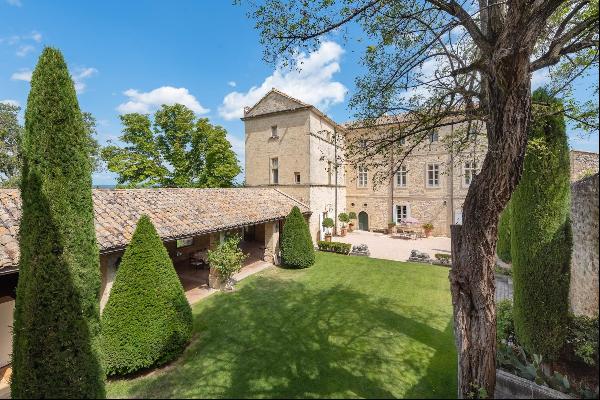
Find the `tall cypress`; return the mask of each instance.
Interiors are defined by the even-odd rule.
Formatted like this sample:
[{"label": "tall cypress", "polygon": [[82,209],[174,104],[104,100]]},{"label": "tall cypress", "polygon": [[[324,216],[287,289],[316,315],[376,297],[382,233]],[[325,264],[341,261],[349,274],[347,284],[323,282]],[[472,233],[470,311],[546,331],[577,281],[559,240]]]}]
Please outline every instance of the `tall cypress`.
[{"label": "tall cypress", "polygon": [[540,354],[550,361],[556,357],[564,342],[568,316],[568,294],[570,279],[570,265],[572,238],[569,218],[570,206],[570,171],[569,150],[561,101],[551,97],[543,88],[533,94],[533,103],[544,104],[534,111],[534,117],[531,125],[522,178],[511,199],[511,251],[513,266],[514,292],[514,319],[516,334],[520,343],[533,354]]},{"label": "tall cypress", "polygon": [[20,228],[20,271],[15,311],[11,392],[13,398],[78,398],[105,397],[104,378],[99,358],[99,295],[101,282],[99,264],[99,254],[95,235],[91,183],[91,166],[86,132],[73,83],[62,55],[58,49],[45,48],[33,73],[25,117],[25,130],[23,142],[23,161],[21,187],[22,213]]}]

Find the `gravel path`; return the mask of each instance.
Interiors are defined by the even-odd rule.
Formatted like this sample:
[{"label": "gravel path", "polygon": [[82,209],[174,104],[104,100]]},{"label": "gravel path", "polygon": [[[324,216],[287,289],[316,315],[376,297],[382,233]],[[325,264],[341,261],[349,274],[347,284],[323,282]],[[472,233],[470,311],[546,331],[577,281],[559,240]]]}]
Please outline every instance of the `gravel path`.
[{"label": "gravel path", "polygon": [[443,253],[450,254],[450,238],[446,237],[434,237],[412,240],[393,238],[385,234],[362,231],[355,231],[347,234],[345,237],[333,237],[334,241],[349,243],[354,245],[361,244],[366,244],[370,251],[371,257],[399,261],[404,261],[408,260],[411,250],[417,250],[428,253],[433,258],[435,253]]}]

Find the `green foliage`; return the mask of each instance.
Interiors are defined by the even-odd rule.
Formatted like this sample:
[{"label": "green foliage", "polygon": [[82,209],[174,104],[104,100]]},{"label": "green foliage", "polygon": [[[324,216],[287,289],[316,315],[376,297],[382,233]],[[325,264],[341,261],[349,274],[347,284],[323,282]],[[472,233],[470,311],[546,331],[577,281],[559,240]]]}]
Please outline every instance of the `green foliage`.
[{"label": "green foliage", "polygon": [[508,299],[500,300],[496,305],[496,339],[498,344],[505,343],[512,343],[515,341],[515,337],[513,313],[513,308],[512,301]]},{"label": "green foliage", "polygon": [[566,340],[567,349],[574,360],[582,362],[590,366],[598,366],[599,332],[599,324],[597,316],[593,318],[582,316],[571,315],[568,326],[568,332]]},{"label": "green foliage", "polygon": [[123,133],[120,140],[128,145],[122,148],[115,145],[110,145],[104,148],[101,153],[109,170],[118,174],[117,182],[120,186],[133,187],[143,186],[148,187],[156,186],[171,187],[233,187],[234,179],[242,170],[227,138],[227,133],[224,128],[210,124],[207,118],[196,119],[193,111],[181,104],[162,106],[154,115],[154,125],[149,116],[135,113],[122,115]]},{"label": "green foliage", "polygon": [[358,219],[357,218],[357,216],[355,212],[354,211],[350,211],[352,212],[349,212],[348,217],[349,215],[349,219],[354,220]]},{"label": "green foliage", "polygon": [[352,245],[348,243],[336,242],[319,241],[317,244],[320,251],[332,252],[346,255],[350,253]]},{"label": "green foliage", "polygon": [[338,220],[344,224],[344,225],[350,221],[350,219],[347,213],[340,213],[338,216]]},{"label": "green foliage", "polygon": [[[564,343],[568,318],[568,294],[570,278],[570,262],[572,242],[570,222],[568,218],[570,205],[570,162],[564,118],[560,113],[547,114],[546,109],[541,115],[535,113],[529,134],[529,143],[525,158],[522,178],[511,199],[511,249],[513,264],[514,288],[514,312],[515,328],[518,340],[529,352],[542,355],[548,359],[554,359]],[[537,90],[533,96],[533,101],[546,104],[554,109],[560,109],[560,102],[550,97],[545,90]]]},{"label": "green foliage", "polygon": [[539,385],[543,385],[564,393],[569,393],[576,394],[567,377],[555,371],[550,375],[546,373],[542,367],[543,357],[535,354],[530,358],[521,346],[504,343],[499,343],[498,348],[496,361],[498,366],[511,373],[534,382]]},{"label": "green foliage", "polygon": [[451,254],[441,253],[435,253],[434,256],[436,260],[436,264],[442,264],[440,265],[450,266],[452,262],[452,258]]},{"label": "green foliage", "polygon": [[427,231],[431,232],[434,228],[433,224],[429,223],[425,223],[427,224],[423,224],[422,227],[427,233]]},{"label": "green foliage", "polygon": [[242,267],[242,263],[246,257],[239,247],[240,237],[236,235],[227,237],[215,250],[209,250],[208,255],[208,259],[210,266],[218,271],[222,279],[228,282],[232,275],[240,271]]},{"label": "green foliage", "polygon": [[98,172],[102,170],[102,161],[100,155],[101,148],[96,138],[97,133],[96,126],[96,119],[91,113],[87,112],[83,112],[82,115],[84,125],[86,132],[87,138],[87,142],[91,165],[92,172]]},{"label": "green foliage", "polygon": [[512,276],[512,268],[507,268],[496,265],[495,268],[495,273],[500,275],[511,276]]},{"label": "green foliage", "polygon": [[325,218],[322,223],[322,226],[325,228],[333,228],[334,226],[334,222],[332,218]]},{"label": "green foliage", "polygon": [[[0,187],[19,187],[20,175],[22,164],[22,152],[21,148],[22,144],[23,128],[18,121],[18,114],[20,107],[6,103],[0,103]],[[96,132],[96,122],[91,113],[83,112],[82,115],[89,148],[88,149],[92,166],[92,172],[96,172],[101,170],[101,161],[99,157],[100,146],[95,138]]]},{"label": "green foliage", "polygon": [[20,223],[20,268],[14,317],[11,394],[13,398],[91,398],[104,397],[104,377],[99,357],[98,339],[100,331],[99,316],[100,268],[96,241],[91,186],[91,169],[87,136],[72,80],[62,55],[57,49],[45,48],[33,73],[25,117],[25,130],[23,138],[23,163],[21,177],[22,216]]},{"label": "green foliage", "polygon": [[0,186],[5,187],[14,187],[18,186],[18,179],[20,172],[22,162],[21,151],[23,128],[18,121],[18,114],[20,107],[10,104],[0,102]]},{"label": "green foliage", "polygon": [[283,265],[292,268],[305,268],[314,264],[315,258],[315,253],[309,229],[304,217],[298,207],[294,206],[286,218],[281,239],[281,256]]},{"label": "green foliage", "polygon": [[192,327],[192,313],[169,255],[149,218],[145,215],[140,218],[130,243],[123,256],[116,275],[109,299],[102,315],[102,347],[104,363],[108,375],[123,375],[166,363],[180,354],[190,339]]},{"label": "green foliage", "polygon": [[503,212],[501,214],[499,219],[498,230],[498,239],[497,243],[496,252],[499,258],[504,262],[509,263],[512,261],[511,254],[511,232],[510,228],[511,224],[511,215],[510,200]]}]

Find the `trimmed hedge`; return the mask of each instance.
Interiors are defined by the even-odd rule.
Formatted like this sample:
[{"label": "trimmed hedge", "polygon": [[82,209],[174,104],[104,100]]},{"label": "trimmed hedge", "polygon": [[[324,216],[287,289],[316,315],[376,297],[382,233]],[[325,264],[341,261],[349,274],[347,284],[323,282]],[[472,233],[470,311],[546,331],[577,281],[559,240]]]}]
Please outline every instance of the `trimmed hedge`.
[{"label": "trimmed hedge", "polygon": [[339,242],[335,242],[319,241],[318,243],[318,247],[320,251],[332,252],[347,255],[350,253],[352,246],[351,244]]},{"label": "trimmed hedge", "polygon": [[283,265],[292,268],[306,268],[314,264],[315,260],[315,252],[308,226],[303,216],[298,207],[294,206],[286,218],[282,233],[281,244],[281,256]]},{"label": "trimmed hedge", "polygon": [[564,343],[568,324],[568,300],[572,238],[569,218],[570,204],[570,159],[564,117],[560,110],[562,106],[559,100],[550,97],[545,90],[536,90],[533,96],[534,102],[547,104],[542,110],[534,108],[534,117],[531,125],[522,178],[511,199],[511,250],[513,265],[514,299],[514,320],[517,339],[530,354],[541,354],[546,361],[555,359]]},{"label": "trimmed hedge", "polygon": [[508,263],[512,262],[511,251],[511,237],[510,233],[511,215],[510,200],[503,212],[501,213],[498,226],[498,239],[497,243],[496,252],[501,261]]},{"label": "trimmed hedge", "polygon": [[25,115],[25,130],[23,140],[23,164],[21,174],[22,217],[20,223],[20,267],[14,316],[11,391],[12,398],[100,398],[105,396],[104,379],[98,348],[99,322],[99,296],[101,283],[98,248],[96,241],[91,187],[92,183],[88,139],[73,83],[60,50],[48,47],[43,50],[33,74]]},{"label": "trimmed hedge", "polygon": [[123,375],[166,363],[179,355],[190,339],[192,328],[192,313],[177,274],[168,253],[149,218],[144,215],[140,219],[117,272],[110,296],[102,315],[102,348],[105,367],[108,375]]}]

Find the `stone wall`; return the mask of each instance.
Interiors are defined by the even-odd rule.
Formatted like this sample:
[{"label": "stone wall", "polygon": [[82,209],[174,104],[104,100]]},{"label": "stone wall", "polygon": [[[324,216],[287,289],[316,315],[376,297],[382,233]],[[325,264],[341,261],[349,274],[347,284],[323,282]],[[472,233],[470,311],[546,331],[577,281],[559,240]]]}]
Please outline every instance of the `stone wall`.
[{"label": "stone wall", "polygon": [[582,151],[573,150],[570,152],[571,168],[571,181],[574,182],[579,180],[585,176],[591,174],[599,172],[599,154],[595,153]]},{"label": "stone wall", "polygon": [[501,370],[496,370],[496,381],[495,398],[502,399],[570,399],[574,397],[568,395],[552,389],[548,387],[539,385],[533,382]]},{"label": "stone wall", "polygon": [[570,305],[571,311],[579,315],[598,316],[599,288],[599,232],[599,174],[594,175],[572,184],[571,188],[572,192],[571,215],[573,234],[573,246],[571,270],[570,299]]}]

